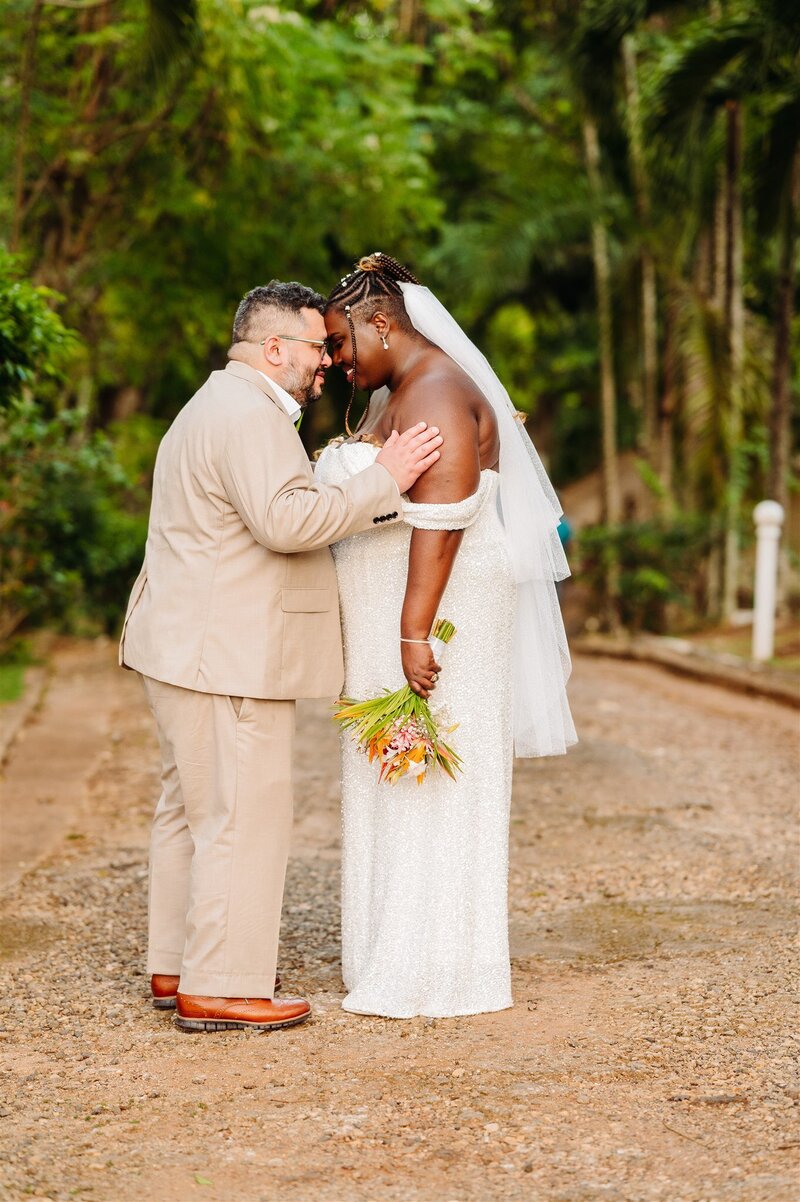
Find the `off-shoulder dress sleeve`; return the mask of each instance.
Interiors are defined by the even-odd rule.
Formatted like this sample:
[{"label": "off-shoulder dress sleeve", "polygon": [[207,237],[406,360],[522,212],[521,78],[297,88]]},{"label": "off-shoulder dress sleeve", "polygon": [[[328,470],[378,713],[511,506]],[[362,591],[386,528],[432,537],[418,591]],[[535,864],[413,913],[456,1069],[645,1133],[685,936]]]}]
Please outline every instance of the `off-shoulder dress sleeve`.
[{"label": "off-shoulder dress sleeve", "polygon": [[446,503],[414,503],[403,499],[403,521],[415,528],[429,530],[458,530],[467,528],[475,522],[487,501],[494,493],[496,473],[487,470],[482,472],[479,486],[476,492],[468,497],[456,502]]}]

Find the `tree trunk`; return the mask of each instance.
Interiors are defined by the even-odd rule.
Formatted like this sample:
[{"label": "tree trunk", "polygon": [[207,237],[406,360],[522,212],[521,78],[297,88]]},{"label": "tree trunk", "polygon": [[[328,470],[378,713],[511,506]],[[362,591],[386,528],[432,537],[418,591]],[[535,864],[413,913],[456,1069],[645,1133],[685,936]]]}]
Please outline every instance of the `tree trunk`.
[{"label": "tree trunk", "polygon": [[412,41],[417,15],[418,0],[398,0],[396,30],[396,40],[402,43]]},{"label": "tree trunk", "polygon": [[712,294],[713,303],[720,313],[724,312],[727,292],[726,251],[727,244],[726,233],[726,220],[727,188],[725,168],[721,166],[720,170],[713,217],[713,290]]},{"label": "tree trunk", "polygon": [[770,453],[768,483],[768,497],[778,502],[786,509],[788,502],[788,476],[790,443],[791,333],[794,305],[796,258],[797,215],[800,187],[800,151],[795,150],[788,198],[780,230],[777,299],[773,369],[772,402],[770,417]]},{"label": "tree trunk", "polygon": [[661,457],[657,450],[658,333],[657,324],[657,287],[655,263],[648,241],[651,211],[649,186],[643,144],[635,39],[630,33],[622,41],[628,120],[628,133],[637,212],[642,242],[640,253],[642,366],[641,383],[643,430],[646,455],[652,465],[660,462]]},{"label": "tree trunk", "polygon": [[21,236],[25,198],[25,169],[31,109],[31,94],[34,84],[36,52],[39,26],[44,0],[35,0],[28,22],[27,30],[25,35],[20,73],[20,114],[17,132],[14,165],[14,197],[11,236],[9,245],[12,252],[18,249]]},{"label": "tree trunk", "polygon": [[596,124],[588,116],[584,121],[584,135],[589,179],[595,213],[592,220],[592,240],[597,302],[601,380],[602,455],[605,521],[613,526],[620,520],[620,500],[617,453],[617,404],[613,352],[613,330],[610,285],[610,262],[606,227],[599,211],[602,202],[599,163],[599,145]]},{"label": "tree trunk", "polygon": [[729,359],[729,402],[727,447],[728,475],[725,504],[723,591],[722,616],[727,621],[736,607],[739,569],[739,524],[742,490],[742,475],[743,467],[741,449],[744,352],[743,244],[742,227],[741,171],[742,163],[742,109],[738,101],[728,101],[726,105],[726,259],[725,320],[728,333]]},{"label": "tree trunk", "polygon": [[678,326],[679,308],[673,287],[668,289],[664,325],[663,370],[663,382],[659,407],[658,452],[656,468],[663,492],[659,499],[660,512],[666,516],[672,512],[673,504],[673,432],[678,393],[678,362],[680,350]]},{"label": "tree trunk", "polygon": [[643,247],[641,254],[641,315],[643,360],[642,377],[643,405],[645,420],[645,429],[649,447],[653,448],[655,415],[657,408],[658,376],[657,282],[655,261],[649,248]]},{"label": "tree trunk", "polygon": [[[600,352],[603,506],[605,523],[613,528],[619,524],[621,515],[617,449],[617,404],[613,349],[613,329],[610,282],[610,263],[607,232],[601,212],[602,201],[599,144],[596,123],[587,115],[582,123],[589,182],[593,208],[592,237]],[[606,585],[612,626],[617,624],[617,601],[619,594],[619,569],[616,557],[611,555],[606,578]]]},{"label": "tree trunk", "polygon": [[789,517],[789,497],[788,484],[791,437],[791,371],[792,367],[791,332],[794,310],[798,208],[800,204],[800,150],[795,149],[789,188],[779,238],[778,289],[773,367],[772,402],[770,416],[769,470],[767,495],[782,505],[785,513],[784,532],[780,545],[777,602],[779,610],[785,606],[790,571],[786,529]]}]

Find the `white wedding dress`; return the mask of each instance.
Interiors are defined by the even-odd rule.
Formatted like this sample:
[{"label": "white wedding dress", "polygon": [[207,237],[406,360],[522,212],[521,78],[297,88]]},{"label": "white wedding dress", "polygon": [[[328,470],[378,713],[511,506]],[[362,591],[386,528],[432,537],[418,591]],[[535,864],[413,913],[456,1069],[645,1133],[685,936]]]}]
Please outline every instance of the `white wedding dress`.
[{"label": "white wedding dress", "polygon": [[[508,829],[513,757],[512,664],[516,587],[497,503],[498,474],[484,470],[476,494],[456,504],[413,504],[404,499],[403,522],[351,536],[333,546],[339,585],[345,656],[345,696],[362,700],[403,686],[399,636],[412,528],[466,530],[436,616],[450,619],[458,631],[442,656],[442,674],[430,701],[445,725],[459,724],[449,739],[464,763],[456,781],[430,772],[421,786],[407,777],[394,786],[378,782],[378,770],[345,734],[342,739],[342,936],[346,1010],[402,1018],[417,1016],[444,1017],[499,1010],[512,1006],[507,921]],[[318,460],[315,477],[322,483],[338,483],[369,466],[378,452],[374,445],[360,442],[329,445]]]}]

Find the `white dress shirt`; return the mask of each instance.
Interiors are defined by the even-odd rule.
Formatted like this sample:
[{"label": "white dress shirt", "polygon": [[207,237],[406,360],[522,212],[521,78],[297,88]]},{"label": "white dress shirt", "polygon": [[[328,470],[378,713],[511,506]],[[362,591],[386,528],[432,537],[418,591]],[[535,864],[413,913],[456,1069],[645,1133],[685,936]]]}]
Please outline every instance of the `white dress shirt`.
[{"label": "white dress shirt", "polygon": [[294,422],[302,412],[302,406],[284,389],[275,381],[265,373],[259,369],[255,369],[271,386],[275,391],[278,398],[281,402],[290,418]]}]

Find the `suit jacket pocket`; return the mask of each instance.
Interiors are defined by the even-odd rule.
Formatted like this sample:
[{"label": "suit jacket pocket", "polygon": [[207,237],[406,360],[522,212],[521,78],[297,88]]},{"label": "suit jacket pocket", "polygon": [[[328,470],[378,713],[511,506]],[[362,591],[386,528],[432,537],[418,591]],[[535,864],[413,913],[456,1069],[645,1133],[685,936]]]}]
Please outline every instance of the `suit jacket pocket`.
[{"label": "suit jacket pocket", "polygon": [[306,588],[284,587],[281,591],[281,604],[283,612],[321,612],[333,609],[337,600],[334,590],[327,588]]}]

